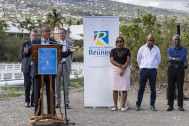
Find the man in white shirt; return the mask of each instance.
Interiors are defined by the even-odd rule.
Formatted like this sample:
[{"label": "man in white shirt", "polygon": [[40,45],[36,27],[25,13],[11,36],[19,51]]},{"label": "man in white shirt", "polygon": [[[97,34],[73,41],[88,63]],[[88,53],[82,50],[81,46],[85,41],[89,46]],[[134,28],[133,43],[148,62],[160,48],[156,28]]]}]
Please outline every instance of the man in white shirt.
[{"label": "man in white shirt", "polygon": [[137,59],[138,64],[140,68],[140,78],[139,83],[138,96],[136,104],[137,108],[137,111],[140,111],[140,108],[143,97],[144,92],[147,80],[148,79],[149,79],[150,85],[150,89],[151,93],[150,98],[150,106],[151,110],[156,111],[155,105],[156,95],[156,83],[157,69],[161,61],[161,56],[159,48],[155,45],[154,44],[155,39],[153,35],[148,35],[147,39],[147,43],[140,48],[138,52]]},{"label": "man in white shirt", "polygon": [[[60,105],[61,103],[61,77],[62,77],[65,90],[65,99],[64,99],[66,103],[66,108],[69,109],[70,109],[69,100],[69,85],[70,77],[71,67],[71,63],[73,59],[73,53],[71,53],[68,57],[64,58],[61,59],[61,63],[58,64],[58,72],[56,80],[56,92],[57,98],[59,102]],[[57,42],[58,44],[63,45],[62,50],[64,52],[71,49],[69,47],[73,46],[74,42],[70,41],[66,39],[67,35],[66,34],[66,30],[64,28],[60,28],[59,31],[59,38],[61,39],[57,40]],[[58,105],[56,105],[56,108],[58,108]],[[63,73],[62,71],[63,68]]]}]

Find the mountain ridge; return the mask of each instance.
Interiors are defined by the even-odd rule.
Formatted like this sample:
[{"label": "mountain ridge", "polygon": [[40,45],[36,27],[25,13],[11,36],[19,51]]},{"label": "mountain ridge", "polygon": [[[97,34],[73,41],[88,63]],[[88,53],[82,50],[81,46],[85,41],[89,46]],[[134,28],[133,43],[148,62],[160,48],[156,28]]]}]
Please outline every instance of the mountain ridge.
[{"label": "mountain ridge", "polygon": [[189,16],[189,13],[184,12],[175,10],[170,10],[158,8],[150,7],[144,7],[142,6],[125,3],[118,2],[109,0],[22,0],[22,3],[18,0],[16,2],[13,0],[8,0],[9,5],[10,3],[15,4],[15,2],[18,6],[18,8],[21,7],[26,7],[28,11],[27,13],[23,13],[23,11],[19,9],[15,10],[11,8],[9,9],[14,13],[16,10],[16,13],[21,15],[21,17],[29,17],[35,16],[38,18],[42,18],[53,9],[56,9],[58,13],[61,13],[64,17],[81,18],[84,16],[119,16],[121,21],[124,20],[128,22],[132,22],[134,18],[138,16],[138,14],[147,13],[151,13],[149,14],[155,15],[160,18],[166,16],[171,16],[185,17]]}]

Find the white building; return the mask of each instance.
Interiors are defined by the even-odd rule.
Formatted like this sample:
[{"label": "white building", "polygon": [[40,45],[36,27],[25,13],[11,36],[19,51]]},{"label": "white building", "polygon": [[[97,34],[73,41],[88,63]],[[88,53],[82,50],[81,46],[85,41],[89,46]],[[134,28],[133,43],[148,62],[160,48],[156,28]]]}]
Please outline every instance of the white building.
[{"label": "white building", "polygon": [[[75,40],[79,40],[83,39],[82,35],[83,37],[83,25],[70,25],[72,26],[67,27],[69,26],[63,27],[63,28],[67,30],[69,27],[70,33],[69,35],[68,35],[70,39]],[[59,38],[58,35],[58,28],[56,27],[54,31],[54,36],[57,40]]]},{"label": "white building", "polygon": [[6,31],[5,29],[5,33],[8,35],[12,36],[17,35],[15,36],[29,37],[30,32],[28,30],[24,29],[19,29],[19,23],[15,23],[9,22],[7,24],[8,26]]},{"label": "white building", "polygon": [[[19,30],[19,23],[15,23],[9,22],[7,23],[8,25],[7,31],[6,29],[5,32],[6,34],[11,36],[15,35],[16,36],[29,37],[30,31],[29,31],[25,29],[21,29],[21,27]],[[67,30],[69,28],[70,32],[71,33],[67,36],[74,41],[75,40],[79,40],[83,39],[83,25],[72,25],[70,26],[65,27],[63,28]],[[58,33],[58,29],[56,26],[54,33],[51,35],[54,35],[54,38],[57,39],[59,38]]]}]

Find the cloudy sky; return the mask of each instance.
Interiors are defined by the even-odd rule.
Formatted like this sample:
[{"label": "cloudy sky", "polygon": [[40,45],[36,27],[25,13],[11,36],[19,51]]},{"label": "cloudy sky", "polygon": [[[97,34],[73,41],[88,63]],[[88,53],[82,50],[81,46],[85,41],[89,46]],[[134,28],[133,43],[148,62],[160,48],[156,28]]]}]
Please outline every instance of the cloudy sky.
[{"label": "cloudy sky", "polygon": [[189,0],[111,0],[113,1],[117,1],[127,3],[138,5],[145,6],[149,6],[161,8],[168,9],[172,9],[179,10],[188,11],[189,13],[189,7],[184,7],[188,5],[186,4],[189,4]]}]

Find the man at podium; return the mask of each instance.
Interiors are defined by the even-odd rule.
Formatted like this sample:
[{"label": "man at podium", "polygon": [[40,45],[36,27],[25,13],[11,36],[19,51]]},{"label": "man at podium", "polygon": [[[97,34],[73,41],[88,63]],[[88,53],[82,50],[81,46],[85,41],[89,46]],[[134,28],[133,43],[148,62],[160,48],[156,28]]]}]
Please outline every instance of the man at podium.
[{"label": "man at podium", "polygon": [[[38,65],[37,63],[33,63],[31,67],[31,74],[33,78],[34,76],[34,99],[35,107],[35,111],[34,115],[36,114],[38,107],[38,100],[40,97],[41,81],[41,76],[36,74],[38,73]],[[50,39],[51,31],[50,27],[47,25],[42,25],[41,30],[41,38],[33,40],[33,45],[36,44],[56,44],[56,41]],[[44,80],[46,87],[47,103],[47,113],[50,114],[50,80],[49,75],[44,75]],[[70,54],[76,50],[77,49],[69,48],[71,49],[65,52],[62,52],[62,58],[69,56]],[[52,78],[52,83],[53,93],[55,93],[55,79],[56,75],[53,75]],[[31,56],[31,49],[29,48],[24,48],[24,51],[29,53]],[[41,115],[41,108],[39,104],[39,110],[37,114],[37,116]],[[55,107],[55,98],[53,98],[53,103]]]}]

